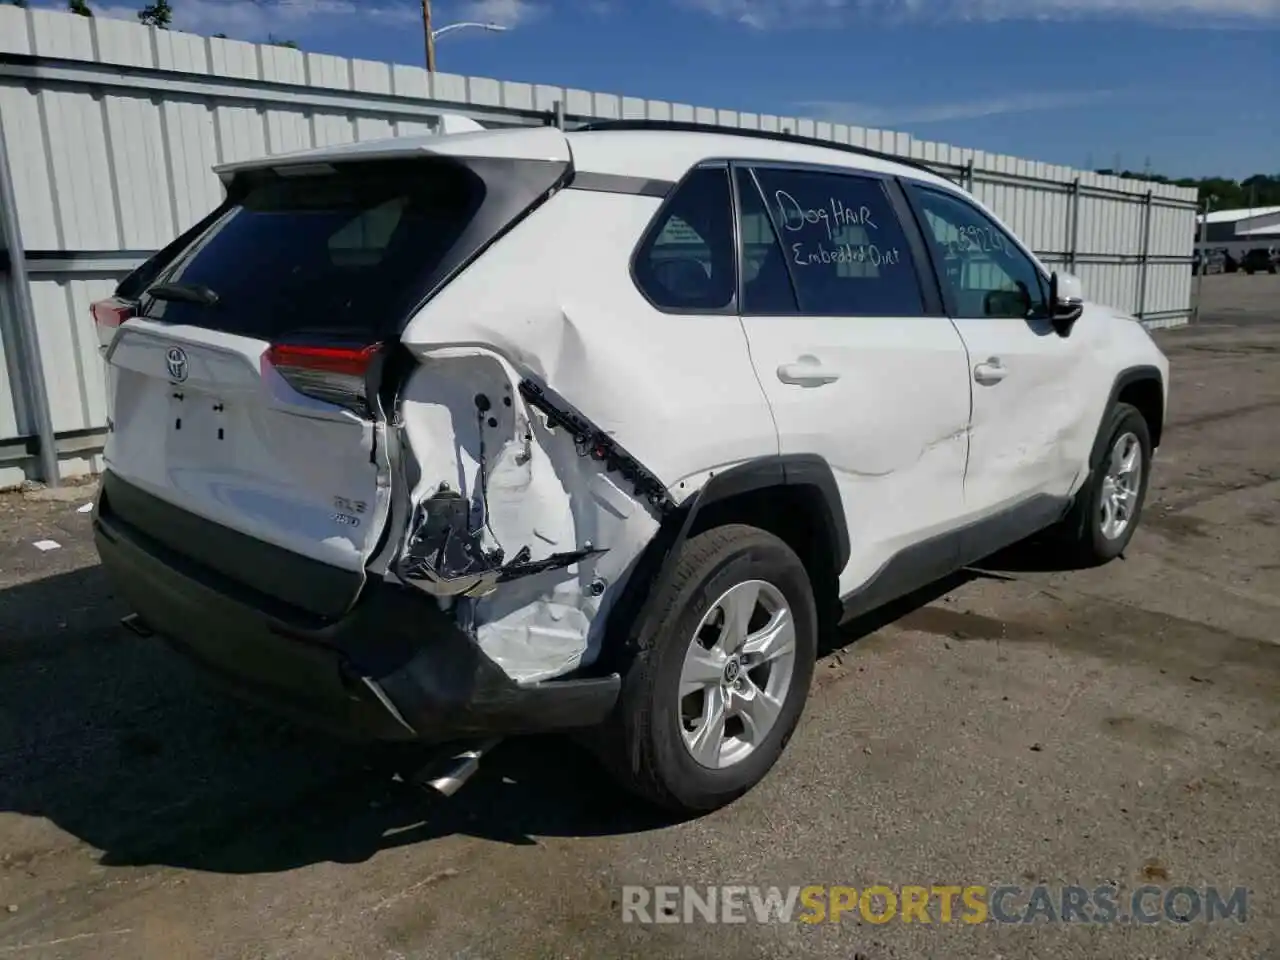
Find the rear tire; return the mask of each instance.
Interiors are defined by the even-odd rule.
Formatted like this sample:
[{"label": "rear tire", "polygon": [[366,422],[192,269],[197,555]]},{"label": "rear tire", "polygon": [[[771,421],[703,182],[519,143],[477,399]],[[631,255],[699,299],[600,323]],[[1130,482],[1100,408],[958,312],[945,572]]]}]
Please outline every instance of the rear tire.
[{"label": "rear tire", "polygon": [[1100,435],[1103,439],[1101,458],[1092,466],[1090,478],[1078,493],[1074,505],[1062,525],[1060,540],[1070,553],[1075,565],[1088,567],[1103,565],[1121,555],[1127,547],[1139,523],[1149,480],[1152,455],[1152,445],[1147,421],[1136,408],[1126,403],[1116,403],[1104,421]]},{"label": "rear tire", "polygon": [[733,523],[694,536],[680,548],[669,582],[658,585],[641,615],[653,616],[625,673],[618,708],[602,745],[602,760],[627,789],[653,803],[684,815],[708,812],[732,802],[763,779],[781,755],[803,711],[816,660],[818,625],[816,602],[805,566],[786,542],[758,528]]}]

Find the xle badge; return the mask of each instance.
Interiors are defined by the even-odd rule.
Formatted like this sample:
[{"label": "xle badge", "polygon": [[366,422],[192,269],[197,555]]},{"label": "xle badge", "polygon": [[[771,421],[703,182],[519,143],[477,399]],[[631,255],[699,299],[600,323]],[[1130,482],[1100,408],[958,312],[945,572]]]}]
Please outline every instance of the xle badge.
[{"label": "xle badge", "polygon": [[338,523],[355,527],[360,525],[361,521],[356,514],[365,514],[367,507],[366,502],[338,496],[333,498],[333,505],[339,512],[334,514],[332,519]]}]

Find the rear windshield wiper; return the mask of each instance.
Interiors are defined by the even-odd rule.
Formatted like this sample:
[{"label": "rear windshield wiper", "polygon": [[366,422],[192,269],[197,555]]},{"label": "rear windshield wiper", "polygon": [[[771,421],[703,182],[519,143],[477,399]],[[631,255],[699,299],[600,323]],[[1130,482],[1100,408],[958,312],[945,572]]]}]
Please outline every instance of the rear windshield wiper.
[{"label": "rear windshield wiper", "polygon": [[153,298],[161,300],[180,301],[195,303],[208,306],[215,306],[219,301],[219,296],[215,291],[203,284],[190,284],[174,282],[155,284],[144,292]]}]

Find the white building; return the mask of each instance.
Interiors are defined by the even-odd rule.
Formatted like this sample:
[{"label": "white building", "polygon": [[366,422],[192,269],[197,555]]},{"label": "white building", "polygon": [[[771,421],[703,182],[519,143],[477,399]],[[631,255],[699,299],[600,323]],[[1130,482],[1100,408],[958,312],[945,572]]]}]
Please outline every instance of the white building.
[{"label": "white building", "polygon": [[1211,211],[1207,216],[1207,231],[1205,227],[1205,215],[1197,216],[1196,252],[1202,254],[1206,250],[1220,254],[1226,253],[1237,259],[1251,249],[1260,248],[1270,250],[1273,254],[1280,251],[1280,206],[1273,206],[1231,210]]}]

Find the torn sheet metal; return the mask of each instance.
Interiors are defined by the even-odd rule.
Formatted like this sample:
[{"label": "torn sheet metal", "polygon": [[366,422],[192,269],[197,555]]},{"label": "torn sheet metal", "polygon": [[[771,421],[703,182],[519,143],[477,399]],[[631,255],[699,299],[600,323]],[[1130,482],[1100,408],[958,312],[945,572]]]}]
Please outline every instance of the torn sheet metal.
[{"label": "torn sheet metal", "polygon": [[502,356],[478,348],[448,348],[425,356],[403,389],[398,422],[401,443],[411,476],[413,513],[392,571],[396,577],[449,605],[486,654],[518,682],[553,678],[592,660],[598,651],[605,611],[620,588],[633,561],[656,532],[661,514],[675,506],[661,482],[631,455],[551,391],[518,374]]},{"label": "torn sheet metal", "polygon": [[400,576],[438,597],[467,596],[484,596],[503,583],[521,577],[567,567],[605,550],[590,548],[552,554],[539,560],[532,560],[530,547],[523,545],[510,561],[504,562],[505,553],[501,545],[488,550],[483,543],[483,530],[470,530],[469,504],[461,494],[444,487],[416,506],[411,536],[396,570]]},{"label": "torn sheet metal", "polygon": [[543,413],[552,428],[564,427],[574,439],[575,446],[580,456],[588,456],[604,465],[607,471],[617,474],[632,487],[635,493],[647,500],[661,515],[675,509],[675,504],[662,482],[611,437],[596,427],[548,388],[539,385],[528,379],[523,379],[519,386],[520,393],[529,403]]}]

